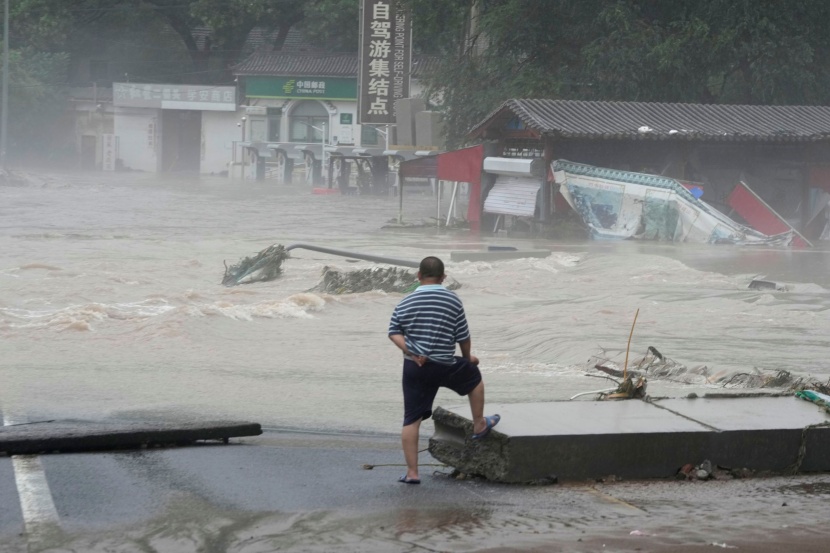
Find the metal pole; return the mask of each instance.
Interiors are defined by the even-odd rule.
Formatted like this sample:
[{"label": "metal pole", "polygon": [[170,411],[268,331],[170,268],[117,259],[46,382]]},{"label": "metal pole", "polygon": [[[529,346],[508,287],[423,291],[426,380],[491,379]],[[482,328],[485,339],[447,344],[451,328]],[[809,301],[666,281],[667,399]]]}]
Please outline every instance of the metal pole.
[{"label": "metal pole", "polygon": [[9,0],[5,0],[4,13],[4,29],[3,52],[2,91],[2,114],[0,122],[0,169],[6,170],[7,144],[8,104],[9,57]]},{"label": "metal pole", "polygon": [[456,198],[458,190],[459,181],[454,181],[453,189],[452,193],[446,221],[446,226],[449,227],[451,223],[451,221],[455,218]]},{"label": "metal pole", "polygon": [[400,174],[400,163],[399,168],[396,176],[398,183],[398,187],[397,187],[399,199],[398,224],[402,224],[403,220],[402,211],[403,213],[403,192],[404,178]]},{"label": "metal pole", "polygon": [[436,207],[437,211],[436,215],[437,225],[440,229],[442,219],[441,214],[441,203],[442,189],[443,181],[437,178],[436,191]]},{"label": "metal pole", "polygon": [[304,249],[334,255],[359,259],[369,261],[413,268],[419,268],[421,261],[415,261],[405,260],[384,256],[365,254],[337,249],[317,246],[304,243],[297,243],[285,247],[285,252],[295,249]]}]

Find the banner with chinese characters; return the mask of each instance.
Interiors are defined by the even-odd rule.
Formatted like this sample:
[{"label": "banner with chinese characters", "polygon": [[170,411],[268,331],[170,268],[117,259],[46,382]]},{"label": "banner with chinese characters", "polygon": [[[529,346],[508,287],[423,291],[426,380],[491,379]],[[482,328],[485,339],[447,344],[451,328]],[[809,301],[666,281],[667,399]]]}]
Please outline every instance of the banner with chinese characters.
[{"label": "banner with chinese characters", "polygon": [[190,110],[223,111],[236,111],[236,88],[231,86],[189,85],[161,84],[121,83],[113,83],[114,106]]},{"label": "banner with chinese characters", "polygon": [[404,3],[399,0],[362,0],[360,25],[358,124],[395,125],[395,101],[409,97],[411,61],[411,16]]}]

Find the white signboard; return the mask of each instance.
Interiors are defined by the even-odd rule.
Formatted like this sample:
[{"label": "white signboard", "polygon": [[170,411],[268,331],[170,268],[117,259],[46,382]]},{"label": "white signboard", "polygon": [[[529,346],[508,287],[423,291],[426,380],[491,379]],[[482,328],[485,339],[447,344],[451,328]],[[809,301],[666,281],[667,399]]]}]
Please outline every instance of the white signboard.
[{"label": "white signboard", "polygon": [[345,144],[354,144],[353,129],[352,125],[340,125],[340,128],[338,136],[338,143]]},{"label": "white signboard", "polygon": [[236,111],[236,88],[232,86],[155,84],[129,83],[113,83],[113,97],[115,106],[189,110],[224,111]]}]

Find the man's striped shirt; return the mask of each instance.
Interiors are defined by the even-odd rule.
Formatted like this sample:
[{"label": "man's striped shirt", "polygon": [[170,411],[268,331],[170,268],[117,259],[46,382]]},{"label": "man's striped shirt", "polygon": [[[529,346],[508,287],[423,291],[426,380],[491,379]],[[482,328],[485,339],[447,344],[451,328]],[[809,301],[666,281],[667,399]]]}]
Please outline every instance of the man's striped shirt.
[{"label": "man's striped shirt", "polygon": [[439,284],[421,285],[397,305],[393,312],[388,331],[388,335],[403,334],[408,351],[414,355],[424,355],[433,361],[445,364],[453,364],[457,343],[470,339],[470,335],[462,302],[456,294]]}]

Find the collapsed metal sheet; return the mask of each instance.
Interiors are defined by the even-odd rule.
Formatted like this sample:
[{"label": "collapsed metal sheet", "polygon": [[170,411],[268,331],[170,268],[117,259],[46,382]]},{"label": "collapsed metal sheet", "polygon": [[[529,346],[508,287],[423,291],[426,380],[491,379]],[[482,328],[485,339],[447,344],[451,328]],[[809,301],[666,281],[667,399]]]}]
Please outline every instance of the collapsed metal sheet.
[{"label": "collapsed metal sheet", "polygon": [[582,218],[594,239],[637,239],[684,242],[777,245],[790,245],[793,238],[793,231],[770,236],[736,222],[696,197],[679,182],[667,177],[603,168],[556,159],[551,166],[556,183],[560,184],[560,192],[568,203]]}]

